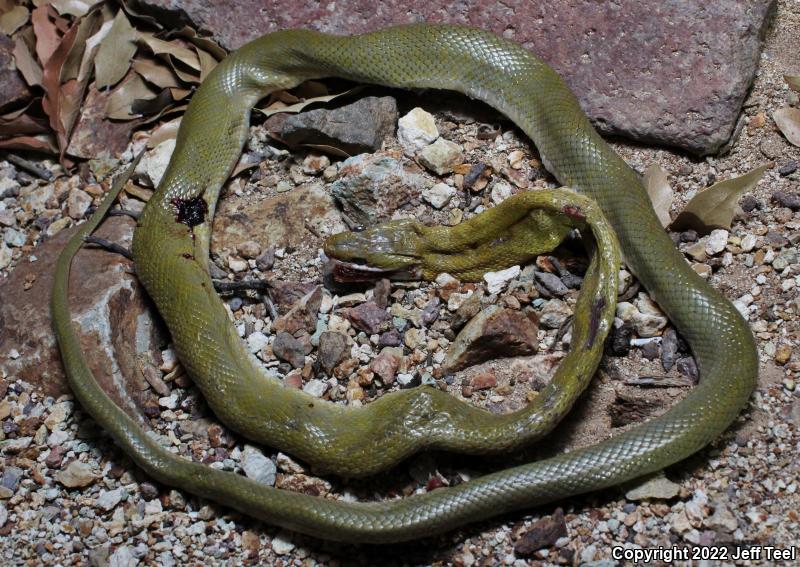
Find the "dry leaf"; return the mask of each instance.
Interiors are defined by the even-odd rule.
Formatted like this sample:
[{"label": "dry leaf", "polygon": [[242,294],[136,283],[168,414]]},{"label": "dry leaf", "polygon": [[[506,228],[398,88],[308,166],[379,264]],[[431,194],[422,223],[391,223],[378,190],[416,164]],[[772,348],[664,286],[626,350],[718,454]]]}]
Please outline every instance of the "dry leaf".
[{"label": "dry leaf", "polygon": [[762,165],[742,176],[722,181],[717,183],[694,196],[673,222],[670,228],[675,231],[682,231],[692,229],[701,234],[706,234],[715,228],[730,229],[738,201],[741,195],[755,187],[762,177],[768,166]]},{"label": "dry leaf", "polygon": [[157,19],[150,15],[139,11],[139,4],[138,0],[132,2],[125,0],[120,0],[120,3],[129,16],[139,21],[144,22],[157,29],[163,29],[163,27]]},{"label": "dry leaf", "polygon": [[174,101],[169,89],[165,89],[153,98],[145,98],[134,100],[130,110],[131,114],[142,116],[156,114],[168,108]]},{"label": "dry leaf", "polygon": [[61,71],[61,82],[73,79],[79,79],[79,77],[85,52],[87,48],[87,40],[96,33],[101,24],[101,17],[99,12],[95,11],[86,17],[81,19],[78,24],[78,29],[76,37]]},{"label": "dry leaf", "polygon": [[8,139],[0,140],[0,148],[6,149],[38,151],[48,153],[57,153],[58,149],[51,135],[41,135],[39,136],[20,136]]},{"label": "dry leaf", "polygon": [[[113,24],[113,20],[109,20],[103,22],[99,29],[90,37],[87,39],[80,66],[78,76],[78,80],[82,81],[87,79],[94,68],[94,58],[103,40],[109,33]],[[101,10],[100,15],[104,16]]]},{"label": "dry leaf", "polygon": [[68,84],[62,86],[60,78],[63,65],[71,49],[80,27],[76,24],[64,35],[59,44],[48,59],[43,70],[42,84],[45,94],[42,105],[49,118],[51,126],[56,135],[59,147],[62,153],[66,148],[69,136],[68,126],[63,119],[62,109],[70,113],[74,111],[74,101],[69,100],[75,93],[75,87]]},{"label": "dry leaf", "polygon": [[176,101],[182,100],[188,96],[193,92],[192,89],[171,88],[170,93],[172,94],[172,98]]},{"label": "dry leaf", "polygon": [[202,71],[199,59],[196,53],[192,50],[182,46],[177,40],[169,42],[159,39],[148,33],[140,33],[140,38],[151,50],[156,55],[166,55],[172,60],[177,60],[198,72]]},{"label": "dry leaf", "polygon": [[51,20],[48,6],[42,6],[33,10],[31,14],[31,19],[36,40],[36,52],[39,62],[44,66],[61,42],[56,25]]},{"label": "dry leaf", "polygon": [[278,108],[256,109],[258,110],[268,117],[278,113],[298,113],[310,105],[316,103],[322,103],[331,101],[337,98],[356,93],[363,89],[363,86],[358,86],[341,93],[330,95],[309,98],[304,101]]},{"label": "dry leaf", "polygon": [[773,117],[779,129],[790,143],[795,146],[800,146],[800,109],[785,107],[774,112]]},{"label": "dry leaf", "polygon": [[29,11],[25,6],[17,5],[1,15],[0,16],[0,31],[8,35],[12,35],[15,31],[24,25],[28,20],[30,15]]},{"label": "dry leaf", "polygon": [[673,191],[668,180],[667,172],[657,164],[653,164],[646,171],[643,178],[643,182],[654,209],[663,227],[667,226],[671,223],[670,211],[674,198]]},{"label": "dry leaf", "polygon": [[28,112],[35,108],[41,107],[41,98],[36,98],[29,102],[24,107],[0,116],[0,136],[32,135],[50,132],[49,124],[47,119]]},{"label": "dry leaf", "polygon": [[40,0],[34,2],[35,5],[48,4],[52,5],[60,15],[70,15],[78,17],[83,16],[88,13],[90,9],[102,0],[49,0],[45,2]]},{"label": "dry leaf", "polygon": [[321,152],[325,153],[339,157],[346,158],[352,157],[352,155],[337,147],[323,144],[300,144],[300,147],[315,149]]},{"label": "dry leaf", "polygon": [[148,82],[161,89],[175,87],[179,87],[180,83],[178,79],[169,67],[150,57],[137,57],[132,66],[134,70]]},{"label": "dry leaf", "polygon": [[169,30],[166,35],[167,39],[174,37],[180,37],[186,39],[197,47],[207,52],[213,56],[215,60],[220,61],[226,57],[227,53],[223,48],[210,37],[200,36],[196,30],[188,26],[182,28],[177,30]]},{"label": "dry leaf", "polygon": [[37,86],[41,85],[42,79],[42,69],[32,54],[28,46],[22,37],[15,37],[15,47],[13,52],[16,66],[29,86]]},{"label": "dry leaf", "polygon": [[208,75],[218,63],[216,59],[212,55],[201,49],[195,47],[201,67],[200,78],[200,82],[205,81],[205,79]]},{"label": "dry leaf", "polygon": [[135,101],[140,100],[148,100],[156,97],[158,93],[148,86],[142,78],[137,74],[133,73],[112,93],[108,100],[106,111],[109,118],[117,120],[130,120],[138,117],[132,113],[132,107]]},{"label": "dry leaf", "polygon": [[784,75],[784,79],[791,89],[795,91],[800,92],[800,76],[796,76]]},{"label": "dry leaf", "polygon": [[138,33],[129,22],[123,10],[119,10],[107,35],[101,42],[95,58],[95,80],[97,88],[101,89],[115,85],[126,75],[130,67],[132,58],[136,52]]}]

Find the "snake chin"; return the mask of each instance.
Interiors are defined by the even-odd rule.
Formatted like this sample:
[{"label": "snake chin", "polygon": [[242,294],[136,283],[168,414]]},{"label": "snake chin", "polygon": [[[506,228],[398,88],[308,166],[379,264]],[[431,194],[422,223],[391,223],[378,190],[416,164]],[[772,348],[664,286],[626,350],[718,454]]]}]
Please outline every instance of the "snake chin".
[{"label": "snake chin", "polygon": [[419,280],[422,276],[422,270],[417,266],[411,266],[399,268],[383,268],[371,266],[357,261],[348,262],[333,258],[327,258],[327,267],[325,272],[331,274],[334,280],[340,283],[355,283],[372,282],[380,279],[387,278],[394,280]]}]

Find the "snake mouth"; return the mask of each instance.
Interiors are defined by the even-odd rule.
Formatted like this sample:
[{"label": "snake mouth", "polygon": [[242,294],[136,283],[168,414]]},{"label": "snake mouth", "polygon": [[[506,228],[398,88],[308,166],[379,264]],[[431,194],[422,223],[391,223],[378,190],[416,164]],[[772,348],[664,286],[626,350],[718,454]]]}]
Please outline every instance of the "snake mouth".
[{"label": "snake mouth", "polygon": [[334,258],[324,257],[327,268],[325,271],[331,275],[336,282],[343,283],[356,283],[371,282],[386,278],[394,280],[418,280],[422,277],[421,269],[417,266],[411,266],[400,268],[382,268],[369,265],[362,261],[357,260],[351,261],[345,261]]}]

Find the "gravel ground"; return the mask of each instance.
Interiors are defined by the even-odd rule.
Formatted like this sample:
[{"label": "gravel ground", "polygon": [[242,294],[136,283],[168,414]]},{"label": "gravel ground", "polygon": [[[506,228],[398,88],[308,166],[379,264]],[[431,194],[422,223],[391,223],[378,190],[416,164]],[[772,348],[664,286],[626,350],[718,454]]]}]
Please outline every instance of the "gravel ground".
[{"label": "gravel ground", "polygon": [[[763,180],[741,204],[742,210],[718,246],[701,239],[705,259],[688,234],[680,245],[714,285],[746,313],[757,338],[762,367],[758,390],[739,422],[708,449],[666,471],[666,476],[637,487],[624,487],[468,527],[417,545],[357,548],[328,544],[267,527],[217,506],[148,481],[102,436],[68,396],[54,401],[27,384],[4,376],[1,409],[4,466],[0,489],[0,551],[11,564],[245,564],[326,565],[389,563],[454,565],[615,565],[612,548],[712,546],[707,551],[766,544],[784,549],[798,546],[797,450],[800,446],[798,315],[800,197],[789,198],[798,191],[800,151],[786,142],[771,118],[772,112],[798,100],[783,82],[783,73],[800,74],[796,55],[800,50],[800,1],[783,0],[766,43],[755,85],[746,103],[740,135],[728,154],[700,159],[671,151],[614,143],[615,148],[640,173],[656,162],[666,171],[675,193],[673,217],[695,193],[719,180],[741,175],[764,163],[771,164]],[[309,361],[324,357],[318,350],[292,368],[291,347],[305,352],[305,345],[276,346],[268,305],[232,297],[227,301],[238,328],[265,365],[288,382],[330,400],[357,406],[401,386],[427,382],[495,412],[516,409],[543,383],[529,368],[547,373],[561,356],[569,335],[561,326],[576,298],[572,289],[557,298],[534,282],[533,269],[527,269],[500,293],[485,293],[486,284],[406,284],[347,295],[322,294],[316,339],[323,328],[348,338],[331,378],[313,378]],[[373,481],[356,483],[318,479],[284,454],[263,453],[216,424],[196,391],[180,373],[167,350],[163,354],[164,389],[151,425],[185,456],[225,470],[241,471],[266,483],[328,497],[372,498],[374,494],[406,495],[464,481],[467,477],[539,456],[478,458],[431,455],[418,457]],[[678,347],[677,362],[666,372],[660,358],[672,334],[644,298],[632,294],[630,318],[649,313],[655,330],[637,325],[638,336],[658,335],[663,341],[644,341],[624,358],[608,356],[570,423],[541,454],[592,443],[640,418],[660,413],[684,395],[693,379],[691,358]],[[438,190],[452,200],[438,209],[428,204],[437,197],[429,194],[399,214],[452,224],[524,188],[552,184],[525,141],[505,122],[497,138],[475,141],[481,124],[498,120],[481,109],[475,113],[443,112],[420,97],[399,96],[402,115],[416,103],[433,111],[440,134],[460,147],[466,163],[488,163],[498,173],[467,201],[463,191]],[[485,303],[550,316],[537,330],[538,355],[487,363],[451,376],[440,369],[455,322],[481,294]],[[77,177],[45,187],[0,161],[0,168],[22,186],[56,198],[45,225],[23,211],[22,197],[5,198],[7,273],[33,253],[42,232],[51,234],[83,216],[94,192],[76,193]],[[340,161],[300,155],[268,161],[250,181],[234,180],[227,190],[231,201],[252,203],[315,179],[330,182],[339,178]],[[272,266],[265,249],[217,249],[214,261],[228,272],[291,281],[312,281],[320,275],[319,240],[311,240],[291,251],[277,250]],[[382,297],[388,300],[392,331],[364,332],[346,307],[367,305]],[[647,389],[625,382],[635,376],[667,376],[671,387]],[[376,357],[387,363],[386,347],[406,347],[390,371],[375,365]],[[395,139],[380,152],[409,165]],[[444,182],[460,190],[464,173],[444,175]],[[568,257],[565,263],[579,273],[580,262]],[[553,267],[540,259],[537,269],[546,272]],[[776,564],[761,557],[745,564]],[[426,172],[427,186],[441,179]],[[326,357],[336,356],[335,346],[326,347]],[[438,320],[418,323],[435,313]]]}]

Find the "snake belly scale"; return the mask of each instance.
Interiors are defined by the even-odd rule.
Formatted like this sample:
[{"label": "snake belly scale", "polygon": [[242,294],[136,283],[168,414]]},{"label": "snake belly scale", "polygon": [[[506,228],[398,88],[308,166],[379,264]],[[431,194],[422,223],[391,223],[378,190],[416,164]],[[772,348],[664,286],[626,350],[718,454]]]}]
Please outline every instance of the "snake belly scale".
[{"label": "snake belly scale", "polygon": [[[490,33],[466,27],[424,24],[398,27],[354,37],[335,37],[309,31],[293,30],[273,33],[247,44],[219,64],[195,94],[181,126],[174,155],[160,185],[142,215],[134,237],[136,271],[170,329],[178,356],[191,376],[214,375],[217,404],[210,403],[223,421],[236,430],[242,415],[259,415],[263,395],[241,395],[249,407],[235,409],[225,404],[246,353],[211,285],[207,272],[210,225],[219,191],[235,164],[247,137],[250,109],[262,97],[275,89],[290,88],[305,80],[332,76],[397,87],[430,87],[456,90],[491,104],[515,122],[536,144],[548,169],[564,184],[595,200],[615,230],[627,263],[690,344],[701,372],[701,383],[681,402],[661,416],[596,445],[547,459],[495,472],[463,484],[404,499],[355,504],[264,487],[242,476],[226,473],[178,457],[149,437],[100,390],[89,371],[70,325],[66,286],[70,249],[59,263],[52,304],[54,324],[71,386],[82,405],[146,473],[164,483],[219,502],[267,522],[323,538],[357,542],[394,542],[426,536],[499,514],[614,485],[660,469],[689,456],[718,436],[740,413],[756,384],[757,358],[753,336],[734,306],[693,272],[661,228],[638,177],[593,130],[574,97],[554,71],[529,52]],[[303,426],[306,400],[279,399],[282,409],[277,418]],[[324,438],[328,423],[323,420],[314,426]],[[303,439],[316,433],[306,427]]]}]

